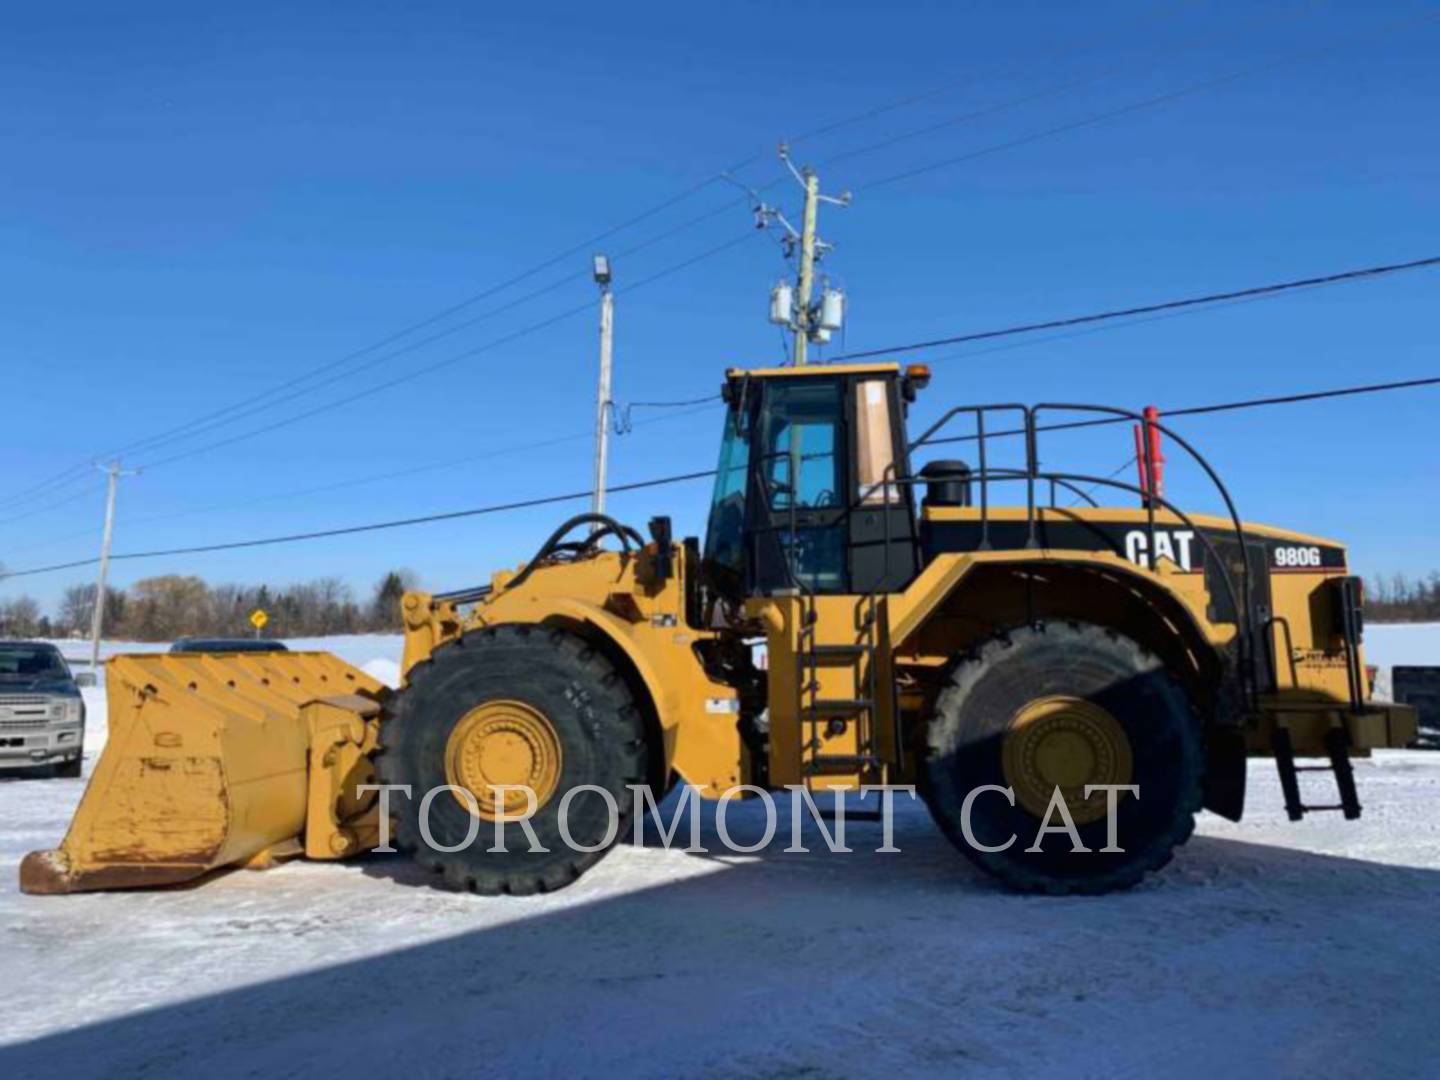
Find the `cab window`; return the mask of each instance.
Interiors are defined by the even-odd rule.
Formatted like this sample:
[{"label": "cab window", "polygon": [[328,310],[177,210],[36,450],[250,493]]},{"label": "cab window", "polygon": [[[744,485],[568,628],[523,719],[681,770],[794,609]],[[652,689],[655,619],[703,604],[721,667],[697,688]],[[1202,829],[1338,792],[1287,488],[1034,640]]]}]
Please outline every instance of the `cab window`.
[{"label": "cab window", "polygon": [[895,441],[893,437],[888,386],[884,379],[862,379],[855,382],[856,451],[856,498],[864,505],[892,504],[900,502],[900,489],[895,483]]},{"label": "cab window", "polygon": [[779,382],[769,387],[763,421],[764,469],[771,510],[827,508],[841,506],[841,448],[839,444],[841,391],[837,382],[806,380],[792,383]]},{"label": "cab window", "polygon": [[727,413],[706,533],[704,558],[716,568],[733,573],[737,580],[744,570],[745,495],[748,476],[749,446],[743,409],[731,408]]}]

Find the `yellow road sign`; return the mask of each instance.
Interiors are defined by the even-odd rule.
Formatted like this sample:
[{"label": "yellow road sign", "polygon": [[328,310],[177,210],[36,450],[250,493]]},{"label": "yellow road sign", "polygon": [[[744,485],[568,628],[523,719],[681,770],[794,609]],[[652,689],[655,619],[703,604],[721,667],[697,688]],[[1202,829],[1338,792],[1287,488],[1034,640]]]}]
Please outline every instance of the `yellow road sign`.
[{"label": "yellow road sign", "polygon": [[257,631],[262,629],[268,623],[269,619],[268,614],[262,609],[257,609],[249,615],[249,622]]}]

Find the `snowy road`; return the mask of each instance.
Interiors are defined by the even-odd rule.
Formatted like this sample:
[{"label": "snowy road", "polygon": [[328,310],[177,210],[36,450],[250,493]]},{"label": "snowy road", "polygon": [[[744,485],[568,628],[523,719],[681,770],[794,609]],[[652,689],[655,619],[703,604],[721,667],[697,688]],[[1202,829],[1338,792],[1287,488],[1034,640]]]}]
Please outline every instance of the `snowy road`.
[{"label": "snowy road", "polygon": [[[0,782],[0,969],[6,992],[0,1014],[0,1076],[228,1076],[527,1073],[784,1076],[904,1072],[1051,1075],[1434,1076],[1440,1057],[1440,754],[1390,752],[1356,765],[1365,818],[1348,824],[1329,814],[1287,824],[1272,766],[1253,762],[1248,820],[1236,826],[1205,814],[1198,835],[1165,872],[1131,893],[1094,899],[1017,897],[999,891],[950,848],[918,806],[899,811],[895,854],[877,854],[879,825],[851,823],[852,855],[770,853],[717,857],[623,844],[576,886],[549,897],[495,900],[430,890],[399,857],[342,865],[293,863],[265,873],[230,872],[193,889],[51,898],[18,895],[15,870],[23,852],[57,842],[81,789],[81,781]],[[347,660],[385,660],[393,639],[345,642]],[[758,805],[731,813],[736,838],[762,830]],[[708,824],[705,845],[722,850]]]}]

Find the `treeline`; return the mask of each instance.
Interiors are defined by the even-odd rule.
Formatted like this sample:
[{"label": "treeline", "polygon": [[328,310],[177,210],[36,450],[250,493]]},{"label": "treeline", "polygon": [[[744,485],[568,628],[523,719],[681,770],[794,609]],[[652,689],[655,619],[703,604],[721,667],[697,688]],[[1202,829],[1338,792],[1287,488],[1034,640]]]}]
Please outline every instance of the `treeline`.
[{"label": "treeline", "polygon": [[[193,636],[220,637],[250,636],[254,632],[248,620],[254,609],[263,609],[270,618],[263,634],[269,637],[313,637],[366,632],[400,632],[400,597],[415,584],[415,575],[406,569],[386,573],[366,597],[357,598],[348,584],[333,576],[282,588],[231,584],[211,586],[199,577],[172,575],[143,579],[127,589],[107,589],[104,628],[105,637],[139,641],[166,641]],[[32,597],[22,596],[0,601],[0,638],[64,637],[89,635],[96,587],[92,584],[67,587],[57,610],[47,614]],[[1440,570],[1418,580],[1400,574],[1366,582],[1365,615],[1370,622],[1440,622],[1440,574]]]},{"label": "treeline", "polygon": [[[415,585],[415,575],[406,569],[385,573],[367,597],[357,598],[349,585],[333,576],[284,587],[225,584],[211,586],[199,577],[172,575],[144,579],[125,589],[106,588],[104,637],[137,641],[169,641],[184,637],[247,637],[255,634],[248,617],[259,608],[270,617],[263,636],[279,638],[324,636],[368,632],[397,632],[401,629],[400,602],[404,592]],[[67,587],[56,611],[47,613],[28,595],[0,601],[0,637],[65,637],[89,635],[97,587],[91,584]]]},{"label": "treeline", "polygon": [[1388,578],[1373,578],[1365,583],[1365,615],[1368,620],[1378,622],[1423,622],[1440,621],[1440,571],[1434,571],[1425,579],[1410,579],[1401,573]]}]

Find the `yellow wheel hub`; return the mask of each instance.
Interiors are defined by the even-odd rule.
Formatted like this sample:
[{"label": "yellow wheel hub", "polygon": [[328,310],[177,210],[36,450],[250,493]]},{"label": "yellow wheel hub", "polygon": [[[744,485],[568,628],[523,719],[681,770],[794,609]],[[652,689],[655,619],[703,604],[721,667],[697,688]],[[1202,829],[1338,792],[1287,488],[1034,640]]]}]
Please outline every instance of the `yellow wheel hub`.
[{"label": "yellow wheel hub", "polygon": [[[481,817],[493,821],[502,805],[507,817],[524,813],[527,802],[524,791],[506,791],[503,803],[498,803],[492,786],[503,785],[527,786],[534,791],[537,809],[545,805],[557,789],[562,769],[562,753],[557,733],[544,714],[526,704],[511,700],[494,700],[472,709],[460,719],[446,742],[445,763],[447,784],[467,789],[474,796]],[[467,809],[471,809],[461,793],[451,792]]]},{"label": "yellow wheel hub", "polygon": [[1034,700],[1022,708],[1011,721],[1002,747],[1002,764],[1007,784],[1014,789],[1018,803],[1037,817],[1043,817],[1058,786],[1076,825],[1100,820],[1106,813],[1106,792],[1095,792],[1088,800],[1084,795],[1085,785],[1130,784],[1134,769],[1130,743],[1122,725],[1106,709],[1083,699],[1055,695]]}]

